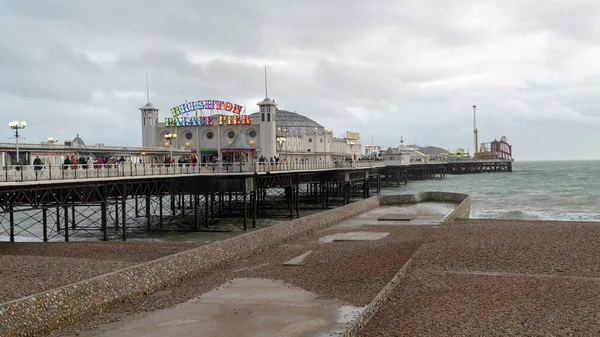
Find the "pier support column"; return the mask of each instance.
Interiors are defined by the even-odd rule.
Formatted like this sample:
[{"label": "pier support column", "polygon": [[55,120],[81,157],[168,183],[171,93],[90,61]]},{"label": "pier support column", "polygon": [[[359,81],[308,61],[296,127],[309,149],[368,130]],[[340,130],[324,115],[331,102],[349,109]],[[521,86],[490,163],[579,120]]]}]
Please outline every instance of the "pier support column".
[{"label": "pier support column", "polygon": [[9,237],[10,242],[15,242],[14,227],[14,212],[13,207],[10,207],[9,210],[9,219],[10,225],[9,223],[10,229],[10,234],[9,232],[10,238]]},{"label": "pier support column", "polygon": [[[185,194],[184,196],[183,194],[179,196],[179,205],[181,209],[181,216],[184,217],[185,217]],[[191,200],[191,197],[190,198]]]},{"label": "pier support column", "polygon": [[139,214],[138,197],[136,197],[138,196],[134,197],[135,205],[135,217],[138,218],[140,217]]},{"label": "pier support column", "polygon": [[343,205],[349,204],[350,202],[350,189],[351,187],[350,182],[345,182],[343,188]]},{"label": "pier support column", "polygon": [[145,213],[147,229],[149,231],[151,231],[151,199],[150,195],[146,195],[145,198],[146,209]]},{"label": "pier support column", "polygon": [[101,230],[103,234],[103,241],[108,241],[107,228],[107,203],[106,201],[102,201],[101,206]]},{"label": "pier support column", "polygon": [[325,208],[329,208],[329,204],[330,188],[330,183],[328,180],[325,185]]},{"label": "pier support column", "polygon": [[247,231],[247,218],[248,212],[247,197],[247,193],[245,192],[243,192],[243,206],[244,204],[243,211],[243,227],[244,231]]},{"label": "pier support column", "polygon": [[119,204],[118,197],[114,199],[115,211],[115,216],[114,220],[115,230],[117,233],[119,230]]},{"label": "pier support column", "polygon": [[293,193],[292,186],[288,186],[284,188],[284,190],[285,196],[290,219],[293,219]]},{"label": "pier support column", "polygon": [[215,193],[213,192],[211,192],[210,203],[210,215],[212,221],[214,218],[214,209]]},{"label": "pier support column", "polygon": [[176,214],[175,197],[172,193],[170,196],[171,214],[171,216],[175,216]]},{"label": "pier support column", "polygon": [[121,199],[121,204],[122,224],[122,241],[126,241],[126,212],[127,191],[127,185],[123,184],[122,194]]},{"label": "pier support column", "polygon": [[256,201],[257,197],[256,191],[252,191],[250,195],[252,211],[252,228],[256,228],[256,219],[257,199]]},{"label": "pier support column", "polygon": [[197,233],[199,230],[199,198],[198,194],[194,194],[193,198],[194,212],[194,229]]},{"label": "pier support column", "polygon": [[322,199],[321,201],[323,210],[325,207],[326,209],[326,182],[321,182],[321,190]]},{"label": "pier support column", "polygon": [[205,218],[204,227],[207,228],[208,228],[209,224],[209,196],[208,192],[204,194],[204,199],[205,215],[204,213]]},{"label": "pier support column", "polygon": [[64,214],[64,224],[65,242],[68,242],[69,240],[69,211],[68,206],[64,206],[64,210],[63,208]]},{"label": "pier support column", "polygon": [[318,183],[311,184],[311,185],[313,188],[315,200],[315,205],[318,206],[320,202],[319,198],[320,199],[322,191],[320,187],[321,182],[316,182]]},{"label": "pier support column", "polygon": [[159,229],[162,230],[163,224],[163,195],[159,196]]},{"label": "pier support column", "polygon": [[60,232],[61,230],[60,213],[60,207],[56,207],[56,228],[57,232]]},{"label": "pier support column", "polygon": [[223,214],[224,204],[224,199],[223,192],[219,192],[219,207],[218,211],[219,219],[221,219]]},{"label": "pier support column", "polygon": [[71,223],[73,231],[75,228],[76,230],[76,215],[75,206],[72,206],[71,209]]},{"label": "pier support column", "polygon": [[294,191],[295,189],[295,201],[296,217],[298,218],[300,217],[299,210],[299,194],[300,184],[296,185]]},{"label": "pier support column", "polygon": [[48,226],[47,219],[47,208],[45,202],[42,206],[42,213],[43,239],[44,242],[48,242],[48,231],[47,224]]}]

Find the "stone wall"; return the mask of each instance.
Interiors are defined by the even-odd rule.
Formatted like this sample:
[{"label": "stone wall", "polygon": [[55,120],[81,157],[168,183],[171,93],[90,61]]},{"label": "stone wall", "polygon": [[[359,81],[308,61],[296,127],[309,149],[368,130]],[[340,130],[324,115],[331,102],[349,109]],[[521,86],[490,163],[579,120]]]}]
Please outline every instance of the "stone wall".
[{"label": "stone wall", "polygon": [[423,202],[446,202],[458,204],[455,208],[453,212],[446,216],[446,222],[459,218],[469,218],[471,206],[471,197],[467,194],[444,192],[421,192],[417,193],[411,194],[383,195],[378,196],[379,200],[381,206],[386,206],[404,204],[411,204]]},{"label": "stone wall", "polygon": [[379,310],[391,294],[393,289],[402,281],[408,269],[412,262],[412,256],[394,276],[390,281],[355,319],[346,329],[342,337],[352,337],[357,336],[370,320]]},{"label": "stone wall", "polygon": [[[128,299],[134,299],[211,271],[234,261],[262,251],[335,224],[383,205],[414,203],[426,201],[440,201],[460,203],[447,220],[459,217],[469,217],[470,199],[467,195],[450,193],[426,192],[409,195],[400,195],[378,196],[297,219],[278,225],[258,230],[225,240],[216,242],[87,280],[6,303],[0,305],[0,336],[38,336],[50,331],[73,323],[93,314],[107,309],[115,303]],[[371,310],[374,314],[379,307],[373,303]],[[380,301],[387,299],[385,294],[375,298]],[[365,325],[368,320],[363,319]]]}]

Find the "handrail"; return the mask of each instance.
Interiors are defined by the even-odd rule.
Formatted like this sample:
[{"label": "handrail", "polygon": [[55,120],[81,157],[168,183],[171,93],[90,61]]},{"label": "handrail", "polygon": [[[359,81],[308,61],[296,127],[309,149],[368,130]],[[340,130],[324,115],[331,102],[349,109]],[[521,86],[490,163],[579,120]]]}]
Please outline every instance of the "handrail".
[{"label": "handrail", "polygon": [[[54,165],[50,164],[36,165],[3,165],[0,177],[0,182],[53,181],[58,180],[122,177],[136,177],[166,175],[197,174],[265,173],[274,172],[326,170],[352,168],[376,168],[396,164],[401,161],[359,160],[338,162],[324,161],[311,162],[307,161],[252,162],[232,163],[190,163],[152,164],[134,163],[130,161],[113,164],[64,164]],[[486,162],[513,162],[513,160],[497,159],[491,160],[469,159],[461,160],[435,161],[401,163],[404,166],[428,164],[467,163]]]},{"label": "handrail", "polygon": [[380,161],[368,161],[334,162],[326,161],[310,162],[306,161],[280,162],[204,163],[164,163],[152,164],[134,163],[130,161],[112,164],[64,164],[54,165],[50,164],[34,165],[6,165],[2,167],[0,182],[54,181],[63,180],[121,177],[136,177],[166,175],[199,174],[208,174],[259,173],[293,171],[307,171],[352,168],[370,168],[386,166]]}]

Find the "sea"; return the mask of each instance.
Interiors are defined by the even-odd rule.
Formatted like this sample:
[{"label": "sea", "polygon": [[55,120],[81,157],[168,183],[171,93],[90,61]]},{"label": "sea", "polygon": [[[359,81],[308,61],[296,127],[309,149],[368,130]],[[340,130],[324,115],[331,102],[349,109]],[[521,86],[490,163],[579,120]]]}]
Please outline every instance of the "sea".
[{"label": "sea", "polygon": [[490,173],[455,175],[447,175],[441,179],[416,181],[409,181],[408,185],[384,189],[381,193],[412,193],[422,191],[437,191],[465,193],[472,196],[471,218],[498,219],[533,220],[586,221],[600,221],[600,160],[579,160],[577,161],[517,161],[513,163],[513,171],[504,173]]}]

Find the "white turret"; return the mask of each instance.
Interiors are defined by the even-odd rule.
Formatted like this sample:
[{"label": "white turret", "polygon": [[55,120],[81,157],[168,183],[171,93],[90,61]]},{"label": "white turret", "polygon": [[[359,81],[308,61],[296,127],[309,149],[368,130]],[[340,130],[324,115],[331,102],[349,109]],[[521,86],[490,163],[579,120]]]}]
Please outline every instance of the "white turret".
[{"label": "white turret", "polygon": [[274,101],[267,97],[264,100],[258,103],[260,116],[260,141],[261,155],[265,157],[268,161],[272,157],[277,157],[276,138],[276,125],[277,105]]},{"label": "white turret", "polygon": [[141,111],[142,131],[142,146],[147,147],[156,146],[155,132],[155,128],[158,122],[159,109],[153,104],[149,102],[143,106],[138,109]]}]

